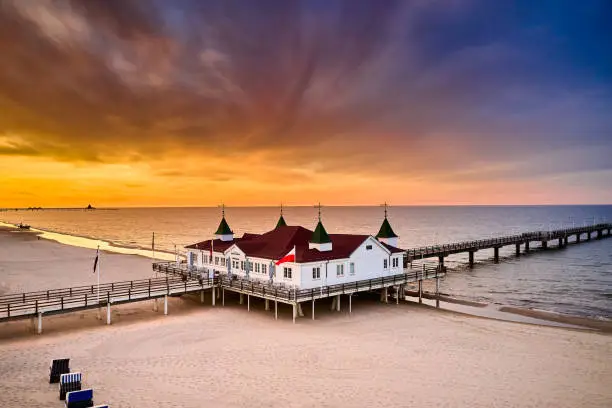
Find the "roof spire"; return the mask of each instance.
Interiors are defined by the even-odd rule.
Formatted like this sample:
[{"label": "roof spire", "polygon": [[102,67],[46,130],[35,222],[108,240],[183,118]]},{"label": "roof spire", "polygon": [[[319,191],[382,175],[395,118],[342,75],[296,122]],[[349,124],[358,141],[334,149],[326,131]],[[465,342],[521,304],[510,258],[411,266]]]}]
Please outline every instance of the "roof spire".
[{"label": "roof spire", "polygon": [[388,205],[386,202],[383,204],[384,208],[384,219],[379,231],[377,235],[375,236],[378,238],[396,238],[397,236],[390,225],[390,224],[387,218],[388,214]]},{"label": "roof spire", "polygon": [[321,220],[321,210],[322,206],[321,206],[320,202],[315,206],[318,210],[318,222],[310,241],[312,243],[319,243],[317,244],[326,243],[331,243],[331,240],[324,227]]},{"label": "roof spire", "polygon": [[280,227],[288,226],[287,225],[283,216],[283,206],[281,202],[280,209],[280,217],[275,228],[276,229]]},{"label": "roof spire", "polygon": [[233,233],[226,220],[225,219],[225,208],[224,204],[221,205],[222,211],[222,219],[216,232],[214,233],[217,235],[233,235]]}]

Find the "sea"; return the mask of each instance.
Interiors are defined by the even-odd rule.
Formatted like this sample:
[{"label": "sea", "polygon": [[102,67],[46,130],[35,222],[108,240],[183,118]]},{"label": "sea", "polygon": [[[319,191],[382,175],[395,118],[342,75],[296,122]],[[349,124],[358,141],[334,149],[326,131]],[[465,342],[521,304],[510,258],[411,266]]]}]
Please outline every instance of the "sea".
[{"label": "sea", "polygon": [[[456,298],[496,305],[511,306],[612,321],[612,238],[586,242],[557,250],[552,241],[548,250],[542,250],[533,242],[530,253],[516,257],[514,245],[500,249],[500,263],[493,263],[493,250],[481,250],[475,254],[476,266],[468,268],[468,254],[451,255],[444,260],[449,272],[441,282],[440,291]],[[0,220],[7,223],[22,223],[66,237],[84,237],[85,240],[62,241],[80,245],[90,239],[103,241],[109,245],[106,249],[150,255],[154,233],[156,257],[178,253],[187,245],[211,238],[221,219],[221,208],[201,207],[197,208],[125,208],[86,210],[0,211]],[[500,236],[532,231],[542,231],[612,221],[612,205],[584,205],[580,206],[396,206],[388,208],[388,218],[399,239],[400,248],[409,248]],[[376,234],[384,217],[384,208],[378,206],[348,207],[322,207],[322,221],[328,233]],[[279,216],[279,207],[225,207],[225,217],[237,237],[246,232],[262,233],[274,228]],[[288,224],[314,229],[318,219],[318,209],[313,207],[283,207],[283,214]],[[438,262],[434,259],[423,262]]]}]

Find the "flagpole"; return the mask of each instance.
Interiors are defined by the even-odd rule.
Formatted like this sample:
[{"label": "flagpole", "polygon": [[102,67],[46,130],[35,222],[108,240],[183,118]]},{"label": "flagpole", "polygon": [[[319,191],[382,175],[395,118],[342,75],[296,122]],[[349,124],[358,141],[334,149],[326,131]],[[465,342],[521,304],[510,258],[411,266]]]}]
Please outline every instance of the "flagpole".
[{"label": "flagpole", "polygon": [[[154,235],[154,230],[152,233],[152,266],[154,265],[155,261],[155,253],[154,240],[155,236]],[[155,268],[155,276],[157,279],[158,275],[157,270]]]},{"label": "flagpole", "polygon": [[96,265],[97,269],[97,294],[98,314],[98,319],[101,319],[100,298],[100,260],[101,262],[99,255],[99,246],[98,244],[96,257],[97,261]]}]

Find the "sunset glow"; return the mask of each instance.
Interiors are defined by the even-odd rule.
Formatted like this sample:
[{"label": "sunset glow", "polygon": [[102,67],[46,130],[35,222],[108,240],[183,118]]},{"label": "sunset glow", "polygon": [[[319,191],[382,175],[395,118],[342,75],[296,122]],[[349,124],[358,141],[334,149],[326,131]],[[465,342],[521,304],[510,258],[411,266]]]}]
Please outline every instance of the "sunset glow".
[{"label": "sunset glow", "polygon": [[259,2],[193,1],[47,1],[7,0],[0,7],[0,207],[55,206],[174,206],[311,204],[321,201],[328,205],[393,204],[555,204],[612,202],[612,59],[612,29],[604,17],[612,14],[610,1],[544,2],[436,1],[263,1]]}]

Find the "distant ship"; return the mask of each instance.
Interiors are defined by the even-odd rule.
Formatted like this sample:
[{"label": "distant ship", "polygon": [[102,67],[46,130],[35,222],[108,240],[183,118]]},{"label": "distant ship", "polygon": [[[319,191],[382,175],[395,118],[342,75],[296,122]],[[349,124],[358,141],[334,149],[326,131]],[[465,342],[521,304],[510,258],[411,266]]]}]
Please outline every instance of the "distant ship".
[{"label": "distant ship", "polygon": [[25,224],[21,223],[16,226],[20,229],[27,230],[31,229],[30,228],[30,225]]},{"label": "distant ship", "polygon": [[91,210],[95,209],[90,203],[86,208],[87,210]]}]

